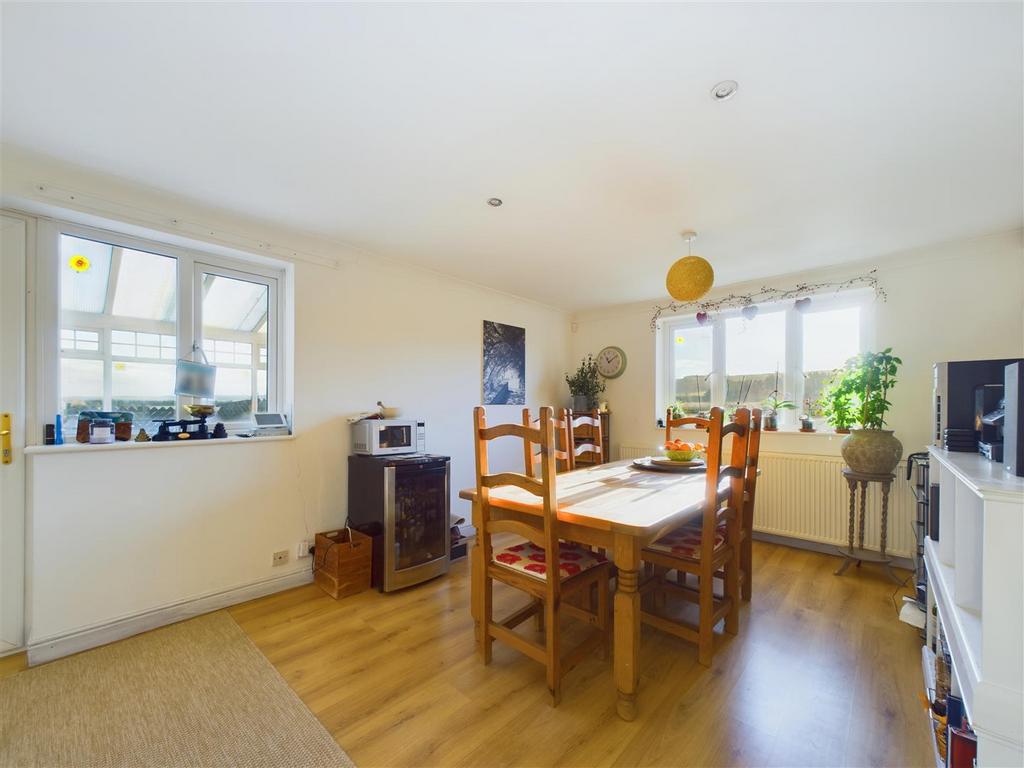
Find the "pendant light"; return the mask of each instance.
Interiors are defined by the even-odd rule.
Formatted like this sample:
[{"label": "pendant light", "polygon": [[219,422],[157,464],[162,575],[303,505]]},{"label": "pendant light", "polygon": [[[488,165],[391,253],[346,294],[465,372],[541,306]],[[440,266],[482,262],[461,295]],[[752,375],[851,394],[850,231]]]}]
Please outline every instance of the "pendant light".
[{"label": "pendant light", "polygon": [[688,255],[676,261],[669,270],[666,277],[666,287],[670,296],[677,301],[684,302],[690,302],[698,300],[708,293],[714,283],[714,270],[708,261],[691,253],[692,241],[698,236],[694,230],[686,230],[681,234],[688,247]]}]

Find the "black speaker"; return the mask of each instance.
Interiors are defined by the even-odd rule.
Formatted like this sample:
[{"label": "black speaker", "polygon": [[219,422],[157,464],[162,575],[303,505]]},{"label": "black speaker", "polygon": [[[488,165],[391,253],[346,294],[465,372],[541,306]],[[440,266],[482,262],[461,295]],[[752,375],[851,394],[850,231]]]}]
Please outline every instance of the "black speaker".
[{"label": "black speaker", "polygon": [[1007,470],[1018,476],[1024,476],[1024,364],[1015,363],[1005,366],[1004,395],[1005,414],[1003,430],[1004,450],[1004,463]]}]

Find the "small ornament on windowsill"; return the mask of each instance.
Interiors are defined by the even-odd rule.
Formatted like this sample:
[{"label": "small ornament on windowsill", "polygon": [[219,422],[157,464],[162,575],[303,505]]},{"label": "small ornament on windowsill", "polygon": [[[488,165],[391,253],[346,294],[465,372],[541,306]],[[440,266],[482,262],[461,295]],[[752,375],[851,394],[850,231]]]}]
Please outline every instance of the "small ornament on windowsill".
[{"label": "small ornament on windowsill", "polygon": [[141,428],[134,439],[134,441],[139,443],[150,442],[151,438],[146,431],[145,428]]}]

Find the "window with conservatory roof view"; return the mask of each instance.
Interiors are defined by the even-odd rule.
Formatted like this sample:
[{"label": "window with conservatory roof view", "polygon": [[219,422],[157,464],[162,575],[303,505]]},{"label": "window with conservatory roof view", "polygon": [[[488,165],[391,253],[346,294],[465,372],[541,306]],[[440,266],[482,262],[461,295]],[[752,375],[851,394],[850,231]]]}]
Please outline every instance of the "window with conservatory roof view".
[{"label": "window with conservatory roof view", "polygon": [[202,297],[202,347],[208,362],[217,366],[214,401],[221,419],[228,422],[246,419],[252,412],[267,410],[267,335],[270,310],[270,293],[267,285],[212,272],[203,271],[201,275]]},{"label": "window with conservatory roof view", "polygon": [[174,371],[177,344],[176,313],[177,259],[68,235],[60,236],[61,337],[60,370],[62,414],[67,428],[73,430],[79,413],[84,410],[130,410],[136,423],[145,425],[157,418],[175,418]]}]

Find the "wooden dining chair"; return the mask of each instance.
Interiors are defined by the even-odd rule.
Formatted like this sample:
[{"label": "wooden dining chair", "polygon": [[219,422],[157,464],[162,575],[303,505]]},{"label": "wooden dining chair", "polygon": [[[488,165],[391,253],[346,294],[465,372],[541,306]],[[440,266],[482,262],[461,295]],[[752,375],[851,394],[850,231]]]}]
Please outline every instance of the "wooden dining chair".
[{"label": "wooden dining chair", "polygon": [[759,452],[761,433],[761,409],[755,408],[751,413],[744,482],[744,495],[741,528],[740,568],[741,576],[741,592],[743,600],[750,601],[752,594],[752,547],[753,519],[758,473]]},{"label": "wooden dining chair", "polygon": [[[751,411],[751,418],[747,451],[746,468],[744,474],[744,490],[743,513],[741,517],[740,537],[741,541],[740,554],[740,570],[741,596],[744,601],[750,601],[752,594],[752,551],[753,515],[758,475],[759,449],[761,433],[761,409],[756,408]],[[686,583],[686,573],[676,573],[679,582]],[[718,571],[715,577],[724,579],[724,572]],[[655,573],[661,574],[664,569],[655,569]]]},{"label": "wooden dining chair", "polygon": [[598,409],[585,413],[577,413],[571,410],[567,412],[570,440],[569,444],[572,448],[574,467],[578,458],[586,457],[582,463],[589,464],[604,464],[604,439],[601,418]]},{"label": "wooden dining chair", "polygon": [[[561,541],[557,515],[555,431],[551,407],[541,407],[538,428],[517,424],[504,424],[487,427],[484,407],[474,408],[474,435],[479,513],[482,528],[478,532],[483,564],[480,575],[478,614],[478,650],[485,665],[491,663],[492,641],[498,639],[545,665],[552,706],[560,703],[562,677],[595,648],[601,647],[606,656],[609,642],[609,562],[579,545]],[[488,442],[503,436],[513,436],[540,445],[540,478],[512,472],[489,473]],[[510,518],[489,503],[491,488],[514,485],[536,498],[536,525]],[[495,580],[523,591],[534,599],[499,622],[493,619],[493,584]],[[561,650],[560,619],[563,613],[596,628],[578,645],[563,656]],[[515,626],[542,610],[545,641],[542,646],[513,631]],[[495,550],[492,539],[495,534],[513,534],[527,541]],[[593,588],[597,591],[596,609],[591,610],[588,598]],[[581,594],[583,607],[570,604],[568,599]]]},{"label": "wooden dining chair", "polygon": [[[701,519],[695,523],[669,532],[642,550],[641,558],[655,566],[657,575],[641,587],[641,594],[658,593],[676,594],[699,605],[699,621],[696,629],[654,612],[643,610],[641,616],[643,622],[698,644],[698,662],[706,666],[710,665],[714,650],[713,628],[724,618],[726,633],[736,634],[739,628],[741,523],[744,506],[743,496],[751,412],[743,407],[737,411],[733,422],[725,426],[723,409],[715,406],[710,413],[706,459],[705,504]],[[665,574],[674,570],[681,574],[695,574],[698,578],[697,589],[668,581]],[[727,466],[722,465],[724,437],[734,434]],[[714,592],[714,577],[719,571],[724,574],[724,594],[718,597]]]},{"label": "wooden dining chair", "polygon": [[[572,471],[575,467],[575,456],[571,448],[573,444],[570,423],[570,412],[564,408],[559,411],[558,418],[552,418],[555,434],[555,445],[553,451],[556,461],[556,472]],[[523,444],[525,473],[530,477],[537,477],[537,467],[542,460],[542,455],[538,448],[537,443],[524,439]],[[525,428],[539,428],[540,419],[531,417],[529,408],[524,408],[522,412],[522,423]]]},{"label": "wooden dining chair", "polygon": [[666,413],[665,442],[672,442],[672,429],[675,428],[688,425],[694,425],[697,429],[707,431],[710,423],[709,419],[698,417],[685,417],[673,418],[672,413],[672,409],[668,408]]}]

